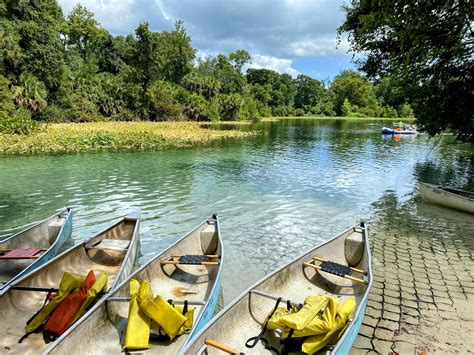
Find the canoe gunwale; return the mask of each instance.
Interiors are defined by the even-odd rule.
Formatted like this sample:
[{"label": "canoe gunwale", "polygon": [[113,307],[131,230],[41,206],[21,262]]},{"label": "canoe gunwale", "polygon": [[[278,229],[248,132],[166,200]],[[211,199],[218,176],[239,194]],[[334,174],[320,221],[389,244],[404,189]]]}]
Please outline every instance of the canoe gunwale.
[{"label": "canoe gunwale", "polygon": [[[345,234],[357,228],[360,228],[364,230],[364,240],[366,243],[364,247],[367,257],[368,266],[367,275],[368,283],[366,286],[366,290],[357,308],[356,312],[352,318],[354,320],[363,315],[359,314],[362,312],[361,307],[367,299],[372,285],[372,275],[371,256],[368,241],[368,223],[363,221],[348,228],[334,237],[320,244],[309,250],[305,251],[277,269],[246,289],[237,297],[220,311],[214,318],[216,320],[221,318],[246,296],[252,294],[252,290],[256,289],[269,279],[275,275],[299,260],[312,253],[316,250],[330,243]],[[353,325],[353,321],[347,328],[343,335],[335,346],[331,353],[338,349],[345,339]],[[193,339],[198,339],[214,324],[210,322],[197,333],[193,337]],[[189,339],[179,353],[181,355],[188,354]]]},{"label": "canoe gunwale", "polygon": [[[127,285],[131,279],[148,267],[152,263],[156,261],[165,254],[200,228],[202,225],[210,220],[215,220],[217,236],[218,247],[220,247],[220,261],[214,284],[207,300],[202,306],[202,310],[194,321],[195,326],[199,323],[216,291],[216,288],[219,283],[218,281],[221,275],[222,265],[224,258],[224,252],[220,232],[218,214],[213,214],[204,220],[169,246],[130,274],[126,279],[112,289],[90,309],[83,315],[79,321],[74,324],[60,337],[56,341],[53,345],[44,350],[43,355],[49,354],[60,343],[67,340],[67,335],[71,333],[85,321],[98,309],[109,301],[109,299],[114,300],[114,295],[123,287]],[[183,348],[191,337],[189,335],[185,342],[184,341]],[[120,302],[124,300],[119,300]]]},{"label": "canoe gunwale", "polygon": [[331,352],[337,354],[337,352],[344,342],[349,335],[349,331],[353,326],[355,321],[360,317],[364,317],[365,309],[363,314],[361,314],[363,310],[362,309],[361,305],[363,305],[368,299],[371,287],[373,282],[372,273],[372,259],[370,251],[368,230],[369,226],[367,222],[361,222],[361,226],[364,230],[365,251],[367,255],[367,262],[368,266],[367,275],[368,283],[363,297],[362,297],[356,312],[348,321],[351,323],[344,332],[344,333],[335,346]]},{"label": "canoe gunwale", "polygon": [[47,262],[43,264],[45,258],[50,257],[50,261],[57,255],[49,255],[54,248],[65,241],[69,236],[66,236],[64,240],[62,239],[62,235],[65,229],[70,221],[72,226],[72,215],[73,211],[71,207],[66,207],[60,211],[42,220],[26,229],[19,232],[5,239],[0,242],[0,246],[5,243],[15,238],[19,237],[23,234],[36,228],[47,221],[59,216],[65,212],[67,213],[66,217],[59,230],[57,236],[52,244],[45,250],[43,254],[19,273],[4,284],[0,286],[0,295],[2,295],[13,285],[20,281],[25,277],[29,275],[30,272],[43,265],[49,263]]}]

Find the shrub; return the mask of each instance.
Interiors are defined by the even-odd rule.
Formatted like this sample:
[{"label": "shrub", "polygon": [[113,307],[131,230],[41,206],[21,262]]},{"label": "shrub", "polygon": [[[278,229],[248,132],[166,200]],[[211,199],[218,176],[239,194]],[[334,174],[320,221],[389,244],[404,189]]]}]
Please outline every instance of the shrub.
[{"label": "shrub", "polygon": [[220,110],[220,115],[221,119],[227,120],[231,120],[235,121],[239,119],[240,111],[243,105],[243,97],[239,94],[219,94],[217,97],[219,102]]},{"label": "shrub", "polygon": [[169,82],[161,81],[156,81],[150,85],[146,92],[146,96],[150,111],[150,119],[154,120],[167,119],[175,120],[181,118],[183,113],[183,105],[179,103],[179,92],[177,87]]},{"label": "shrub", "polygon": [[39,116],[39,120],[53,123],[66,122],[68,121],[68,113],[67,111],[60,108],[54,104],[47,106],[44,110]]},{"label": "shrub", "polygon": [[297,109],[296,108],[294,112],[295,116],[301,117],[304,116],[305,112],[304,109],[300,108]]},{"label": "shrub", "polygon": [[16,110],[10,115],[0,119],[0,132],[8,134],[29,134],[35,131],[38,127],[38,123],[31,119],[31,111],[21,107]]}]

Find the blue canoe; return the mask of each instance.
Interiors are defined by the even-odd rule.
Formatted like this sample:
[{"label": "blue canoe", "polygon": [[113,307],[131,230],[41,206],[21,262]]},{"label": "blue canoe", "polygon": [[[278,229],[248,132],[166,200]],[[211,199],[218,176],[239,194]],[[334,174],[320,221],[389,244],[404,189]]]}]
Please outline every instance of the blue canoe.
[{"label": "blue canoe", "polygon": [[0,295],[5,293],[13,282],[21,278],[53,258],[59,251],[65,241],[70,237],[72,230],[72,211],[69,207],[60,212],[4,240],[0,241]]},{"label": "blue canoe", "polygon": [[155,296],[159,294],[174,305],[182,305],[187,301],[188,306],[194,308],[194,324],[190,331],[178,336],[172,342],[161,337],[152,335],[149,342],[149,349],[145,352],[160,354],[175,354],[213,317],[218,300],[221,281],[221,267],[223,259],[223,251],[219,228],[219,221],[217,215],[213,215],[206,220],[167,249],[143,265],[90,310],[80,322],[71,327],[47,353],[52,354],[65,354],[72,349],[78,349],[82,353],[101,354],[122,353],[129,310],[130,292],[129,287],[131,278],[140,281],[148,280]]},{"label": "blue canoe", "polygon": [[[297,307],[309,296],[325,294],[338,298],[341,303],[353,295],[356,303],[355,310],[337,343],[325,346],[321,352],[337,354],[348,354],[357,335],[363,319],[372,282],[371,259],[368,241],[368,227],[364,222],[345,231],[333,239],[315,248],[260,280],[224,309],[186,345],[180,354],[219,354],[223,352],[232,353],[275,354],[274,349],[282,349],[281,340],[279,331],[267,330],[261,334],[265,340],[250,341],[251,348],[246,347],[246,342],[260,333],[265,327],[266,321],[280,299],[280,306],[285,306],[287,302]],[[351,269],[349,274],[339,271],[335,273],[328,272],[328,265],[335,265],[331,261],[340,264],[343,270]]]}]

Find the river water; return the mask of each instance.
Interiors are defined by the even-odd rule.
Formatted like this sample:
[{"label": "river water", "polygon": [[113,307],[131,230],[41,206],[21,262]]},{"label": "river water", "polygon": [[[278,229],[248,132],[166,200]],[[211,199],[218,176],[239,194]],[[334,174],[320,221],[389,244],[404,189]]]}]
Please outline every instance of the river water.
[{"label": "river water", "polygon": [[[462,236],[464,226],[472,225],[469,215],[427,204],[420,200],[417,185],[419,181],[447,184],[474,191],[474,159],[471,146],[444,143],[432,149],[434,142],[423,135],[415,137],[383,137],[378,133],[384,122],[303,119],[267,122],[237,127],[244,130],[256,130],[262,132],[258,137],[204,148],[150,152],[118,153],[114,152],[86,154],[34,156],[0,156],[0,239],[66,206],[74,208],[73,236],[68,246],[88,238],[121,216],[137,207],[142,209],[140,264],[149,259],[213,213],[219,214],[226,256],[223,274],[224,299],[226,303],[265,274],[309,248],[332,237],[362,219],[390,225],[391,211],[403,210],[418,221],[412,228],[430,228],[432,217],[442,224],[460,225],[456,232]],[[392,223],[404,223],[398,216]]]}]

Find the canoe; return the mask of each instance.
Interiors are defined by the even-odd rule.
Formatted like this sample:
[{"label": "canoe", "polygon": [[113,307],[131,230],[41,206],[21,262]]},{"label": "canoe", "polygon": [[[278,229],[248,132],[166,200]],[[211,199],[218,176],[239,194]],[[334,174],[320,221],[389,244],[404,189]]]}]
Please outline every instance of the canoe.
[{"label": "canoe", "polygon": [[[337,237],[315,248],[257,282],[223,310],[203,329],[189,342],[180,354],[222,354],[222,350],[229,353],[275,354],[264,346],[264,341],[257,342],[256,346],[250,349],[245,346],[247,340],[258,335],[275,306],[277,299],[281,297],[284,305],[288,300],[295,305],[302,304],[308,296],[321,295],[328,295],[339,298],[341,303],[350,297],[354,295],[356,306],[352,319],[349,319],[347,328],[335,346],[323,348],[327,352],[337,354],[348,354],[360,328],[365,311],[369,292],[372,283],[371,260],[370,251],[368,243],[368,227],[364,222],[345,231]],[[338,276],[320,270],[321,265],[319,260],[326,260],[359,269],[366,274],[353,273],[345,277]],[[263,335],[273,348],[282,349],[275,331],[267,330]]]},{"label": "canoe", "polygon": [[384,127],[381,129],[381,133],[384,134],[388,134],[393,135],[397,134],[410,135],[414,135],[419,133],[415,130],[405,130],[407,129],[399,130],[394,129],[392,128]]},{"label": "canoe", "polygon": [[64,272],[68,271],[80,275],[85,275],[92,269],[96,275],[107,272],[108,278],[108,288],[112,289],[130,275],[138,250],[138,242],[139,216],[131,215],[121,219],[116,223],[86,241],[67,250],[22,278],[14,282],[7,291],[0,298],[0,334],[0,348],[2,352],[8,351],[17,354],[40,353],[53,343],[45,344],[41,333],[31,334],[19,344],[18,340],[25,334],[25,324],[43,305],[47,294],[46,289],[58,287]]},{"label": "canoe", "polygon": [[11,283],[27,274],[52,258],[57,254],[65,241],[70,237],[72,229],[72,211],[69,207],[60,212],[12,236],[0,241],[0,295],[5,293]]},{"label": "canoe", "polygon": [[474,193],[453,188],[429,184],[420,182],[420,193],[422,198],[427,201],[433,203],[460,210],[471,213],[474,213]]},{"label": "canoe", "polygon": [[[191,331],[176,337],[172,342],[150,338],[149,349],[142,353],[176,354],[183,345],[212,318],[217,304],[221,280],[221,267],[223,259],[222,243],[220,237],[218,217],[213,215],[166,250],[142,266],[112,292],[85,315],[82,320],[68,330],[47,353],[52,354],[64,354],[73,351],[84,353],[103,354],[121,354],[126,331],[129,307],[129,286],[131,278],[139,281],[148,280],[155,296],[160,294],[167,300],[171,299],[174,304],[183,304],[184,300],[188,301],[189,307],[195,307],[194,316],[194,324]],[[211,261],[209,265],[192,265],[178,264],[176,260],[182,255],[211,255],[215,261]],[[181,291],[190,292],[186,294]]]}]

